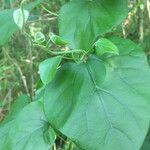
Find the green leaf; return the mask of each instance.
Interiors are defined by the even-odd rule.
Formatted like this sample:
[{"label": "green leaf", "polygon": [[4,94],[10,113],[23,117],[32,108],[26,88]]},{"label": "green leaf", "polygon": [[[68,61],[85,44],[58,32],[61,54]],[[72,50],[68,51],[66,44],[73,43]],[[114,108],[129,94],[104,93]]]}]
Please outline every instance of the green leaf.
[{"label": "green leaf", "polygon": [[56,35],[52,33],[49,34],[50,38],[50,39],[54,44],[63,46],[69,43],[61,37]]},{"label": "green leaf", "polygon": [[119,55],[119,51],[116,45],[109,40],[104,38],[99,39],[96,43],[95,41],[94,47],[95,45],[95,52],[97,56],[101,56],[105,54],[112,54]]},{"label": "green leaf", "polygon": [[62,66],[54,79],[47,87],[44,94],[44,105],[45,113],[51,125],[57,129],[73,141],[78,146],[82,149],[89,150],[139,150],[143,142],[149,127],[150,113],[150,91],[149,93],[150,85],[150,69],[147,63],[145,55],[139,47],[131,41],[118,38],[111,38],[112,42],[118,46],[120,55],[118,56],[113,56],[104,61],[102,61],[93,55],[89,57],[86,63],[77,64],[73,63],[67,63]]},{"label": "green leaf", "polygon": [[7,150],[49,150],[52,145],[54,142],[55,138],[55,134],[53,130],[50,126],[45,117],[43,110],[43,105],[40,101],[36,101],[31,103],[27,106],[21,112],[17,117],[14,122],[13,126],[11,128],[9,133],[9,137],[7,141],[8,148]]},{"label": "green leaf", "polygon": [[[13,17],[13,15],[14,9],[6,9],[8,10],[4,10],[0,11],[0,46],[4,45],[14,33],[18,31],[19,29],[15,23]],[[38,0],[36,1],[31,3],[25,6],[25,10],[26,8],[29,12],[30,11],[44,0]]]},{"label": "green leaf", "polygon": [[6,143],[8,136],[8,134],[10,129],[13,125],[14,124],[14,120],[21,110],[29,103],[30,99],[29,97],[25,95],[22,95],[18,97],[16,101],[15,101],[11,107],[11,108],[4,121],[0,123],[0,150],[8,150],[6,144],[7,146],[7,141]]},{"label": "green leaf", "polygon": [[13,3],[13,0],[5,0],[3,4],[3,8],[10,8],[12,3]]},{"label": "green leaf", "polygon": [[91,50],[93,44],[96,39],[95,38],[99,35],[103,34],[111,30],[112,28],[121,23],[127,14],[128,10],[128,4],[127,0],[73,0],[62,7],[61,12],[60,10],[59,22],[60,36],[65,39],[69,42],[72,49],[78,49]]},{"label": "green leaf", "polygon": [[14,22],[13,17],[13,10],[2,10],[4,11],[0,11],[0,21],[1,19],[0,24],[0,36],[1,34],[0,39],[0,46],[4,45],[8,40],[11,35],[12,37],[13,33],[15,33],[18,29],[18,28]]},{"label": "green leaf", "polygon": [[24,107],[28,104],[30,104],[28,103],[32,100],[26,95],[22,95],[20,96],[15,100],[11,106],[9,111],[7,115],[6,113],[6,116],[3,122],[1,124],[0,122],[0,126],[1,126],[6,123],[15,119],[15,118]]},{"label": "green leaf", "polygon": [[26,24],[26,20],[27,21],[29,16],[29,12],[27,10],[23,9],[23,10],[20,8],[16,10],[13,12],[13,17],[14,21],[19,28],[22,29],[24,25],[25,22]]},{"label": "green leaf", "polygon": [[40,77],[43,83],[44,84],[46,85],[47,84],[53,79],[56,73],[57,69],[61,62],[62,58],[63,57],[57,56],[55,57],[44,60],[41,64],[40,62],[39,69],[39,71]]},{"label": "green leaf", "polygon": [[13,126],[14,120],[11,121],[0,127],[0,150],[9,150],[7,144],[8,134],[11,127]]},{"label": "green leaf", "polygon": [[144,142],[142,147],[141,150],[150,150],[150,138],[148,137],[147,137]]},{"label": "green leaf", "polygon": [[39,44],[43,44],[41,43],[45,42],[46,39],[44,34],[41,32],[36,32],[34,36],[34,42],[38,43]]}]

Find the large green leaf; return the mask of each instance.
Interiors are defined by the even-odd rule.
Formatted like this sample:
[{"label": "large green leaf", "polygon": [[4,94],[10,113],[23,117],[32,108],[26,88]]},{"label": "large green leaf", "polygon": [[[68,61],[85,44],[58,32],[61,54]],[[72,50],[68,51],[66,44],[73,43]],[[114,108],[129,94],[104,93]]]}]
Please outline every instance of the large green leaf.
[{"label": "large green leaf", "polygon": [[18,97],[13,103],[10,107],[10,109],[3,122],[1,123],[4,124],[15,119],[15,118],[19,113],[26,105],[30,103],[31,99],[26,95],[22,95]]},{"label": "large green leaf", "polygon": [[144,142],[142,147],[141,150],[150,150],[150,138],[148,137],[147,137]]},{"label": "large green leaf", "polygon": [[146,137],[144,142],[140,150],[150,150],[150,130],[149,133],[147,135],[147,137]]},{"label": "large green leaf", "polygon": [[7,144],[6,145],[7,141],[6,143],[8,136],[8,134],[10,129],[14,123],[14,120],[15,118],[24,107],[30,102],[30,98],[29,97],[25,95],[22,95],[18,97],[16,101],[14,101],[13,105],[12,105],[10,110],[3,122],[0,123],[0,150],[8,150],[6,146]]},{"label": "large green leaf", "polygon": [[[13,17],[13,15],[14,9],[6,9],[8,10],[4,10],[0,11],[0,46],[4,45],[15,32],[19,30],[19,29],[15,23]],[[26,6],[25,5],[25,9],[29,10],[30,11],[44,0],[38,0],[36,1],[31,3]]]},{"label": "large green leaf", "polygon": [[0,127],[0,150],[9,150],[7,147],[7,143],[8,135],[9,131],[12,126],[14,122],[14,120],[11,121],[4,125]]},{"label": "large green leaf", "polygon": [[46,119],[43,110],[43,104],[39,101],[35,101],[37,102],[34,102],[25,107],[17,117],[15,120],[13,125],[10,130],[9,135],[6,146],[7,146],[6,150],[49,150],[49,149],[52,145],[54,142],[55,138],[55,134],[53,130],[49,125],[49,124]]},{"label": "large green leaf", "polygon": [[121,22],[125,17],[127,15],[128,9],[127,4],[127,0],[73,0],[62,7],[59,18],[60,35],[65,39],[71,44],[71,48],[80,48],[86,50],[90,50],[94,42],[95,38],[99,35],[109,31],[115,26],[121,23]]},{"label": "large green leaf", "polygon": [[54,80],[46,88],[44,96],[44,106],[46,115],[52,126],[67,136],[78,145],[81,149],[88,150],[139,150],[143,142],[149,127],[150,113],[150,71],[144,54],[139,47],[131,41],[118,38],[112,38],[111,41],[118,45],[120,56],[113,56],[103,62],[98,58],[94,56],[90,56],[86,63],[77,64],[75,63],[66,63],[60,68]]}]

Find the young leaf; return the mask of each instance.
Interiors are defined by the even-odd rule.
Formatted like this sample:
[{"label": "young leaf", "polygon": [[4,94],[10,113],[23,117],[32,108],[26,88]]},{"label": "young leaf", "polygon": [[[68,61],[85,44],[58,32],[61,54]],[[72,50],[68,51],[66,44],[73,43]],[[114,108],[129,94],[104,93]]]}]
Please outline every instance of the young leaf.
[{"label": "young leaf", "polygon": [[68,42],[61,37],[56,35],[52,33],[49,34],[50,38],[50,39],[54,44],[63,46],[64,45],[68,44]]},{"label": "young leaf", "polygon": [[40,63],[39,67],[39,71],[40,77],[43,83],[44,84],[46,85],[47,84],[53,79],[56,73],[57,69],[61,62],[62,58],[63,57],[58,56],[51,58],[47,59]]},{"label": "young leaf", "polygon": [[54,127],[73,141],[78,146],[82,149],[91,150],[139,150],[143,142],[149,128],[150,112],[150,70],[145,55],[140,48],[139,48],[131,41],[118,38],[110,39],[116,44],[119,49],[120,56],[114,56],[107,58],[106,63],[92,55],[86,62],[81,64],[69,63],[64,64],[59,70],[55,78],[47,87],[44,94],[44,105],[45,113],[49,121],[52,125]]},{"label": "young leaf", "polygon": [[39,44],[43,43],[43,41],[44,43],[46,39],[44,34],[41,32],[36,32],[34,36],[34,42],[38,43]]},{"label": "young leaf", "polygon": [[54,142],[55,138],[55,134],[53,130],[50,126],[45,117],[43,110],[43,105],[40,101],[36,101],[31,103],[22,110],[15,120],[13,126],[12,125],[9,133],[9,137],[7,141],[7,146],[8,144],[9,149],[18,150],[49,150],[52,145]]},{"label": "young leaf", "polygon": [[19,28],[22,29],[24,25],[24,22],[25,24],[29,16],[29,11],[25,10],[26,9],[22,10],[21,8],[17,9],[13,12],[13,17],[14,21]]},{"label": "young leaf", "polygon": [[97,56],[101,56],[105,54],[110,54],[119,55],[119,51],[116,45],[109,40],[104,38],[99,39],[96,43],[95,41],[94,47],[95,45],[95,52]]},{"label": "young leaf", "polygon": [[109,31],[115,26],[121,23],[127,14],[128,12],[128,1],[126,0],[73,0],[63,6],[60,12],[59,18],[59,22],[60,36],[65,39],[69,42],[72,49],[78,49],[91,50],[92,47],[94,43],[96,37],[101,34],[105,33]]}]

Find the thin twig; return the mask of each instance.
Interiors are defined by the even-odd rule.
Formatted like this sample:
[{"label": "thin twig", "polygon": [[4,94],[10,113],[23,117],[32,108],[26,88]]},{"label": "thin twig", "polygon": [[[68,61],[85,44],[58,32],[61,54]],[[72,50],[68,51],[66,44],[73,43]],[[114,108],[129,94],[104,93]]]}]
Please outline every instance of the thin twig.
[{"label": "thin twig", "polygon": [[31,35],[29,35],[25,32],[23,32],[23,34],[26,38],[28,42],[26,49],[27,51],[28,49],[28,52],[29,56],[28,54],[30,62],[29,64],[30,76],[30,84],[31,82],[30,89],[31,87],[30,95],[32,99],[34,96],[34,80],[33,71],[34,73],[33,68],[33,62],[32,47],[32,40],[30,36]]},{"label": "thin twig", "polygon": [[[141,5],[139,5],[139,37],[139,41],[142,42],[144,38],[144,17],[143,19],[144,15],[144,8],[141,7]],[[139,4],[143,4],[144,5],[144,4],[143,0],[138,0],[138,2]],[[144,7],[145,6],[143,6],[143,7]]]},{"label": "thin twig", "polygon": [[149,21],[150,19],[150,0],[147,0],[147,9],[149,17]]},{"label": "thin twig", "polygon": [[55,16],[58,17],[58,14],[55,13],[49,10],[45,7],[42,5],[41,5],[44,10],[50,14]]},{"label": "thin twig", "polygon": [[23,85],[28,96],[30,96],[29,90],[27,86],[27,83],[26,78],[23,73],[20,66],[18,64],[15,59],[11,58],[6,49],[3,50],[3,51],[11,62],[15,65],[20,75]]},{"label": "thin twig", "polygon": [[31,95],[32,99],[34,95],[34,83],[33,70],[33,61],[32,56],[33,58],[32,53],[32,45],[30,39],[29,42],[28,49],[29,53],[30,67],[30,73],[31,87]]}]

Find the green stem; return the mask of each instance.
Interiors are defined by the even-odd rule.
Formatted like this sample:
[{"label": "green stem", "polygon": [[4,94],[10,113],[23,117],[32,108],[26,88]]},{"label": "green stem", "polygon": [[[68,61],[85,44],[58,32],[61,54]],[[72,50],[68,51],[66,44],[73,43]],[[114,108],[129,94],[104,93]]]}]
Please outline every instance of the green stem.
[{"label": "green stem", "polygon": [[46,8],[42,5],[41,5],[44,10],[50,14],[54,15],[54,16],[58,17],[58,14],[57,14],[53,12],[52,12]]},{"label": "green stem", "polygon": [[77,53],[82,53],[86,54],[86,52],[84,50],[80,49],[74,50],[62,51],[58,51],[46,50],[48,49],[44,46],[36,44],[33,45],[36,46],[37,46],[46,51],[50,53],[50,54],[57,55],[63,55]]},{"label": "green stem", "polygon": [[70,141],[68,150],[73,150],[73,146],[74,148],[72,141],[71,143]]},{"label": "green stem", "polygon": [[21,4],[21,6],[20,6],[23,18],[23,22],[22,33],[24,31],[25,21],[24,8],[23,9],[24,3],[26,1],[22,1]]},{"label": "green stem", "polygon": [[30,93],[31,98],[35,97],[34,96],[34,83],[33,68],[33,61],[32,56],[33,58],[32,54],[33,56],[32,51],[32,46],[33,46],[32,42],[32,38],[28,33],[24,31],[23,34],[27,40],[28,42],[28,44],[26,48],[28,51],[29,52],[28,55],[30,62],[29,66],[30,70],[30,90],[31,88]]}]

